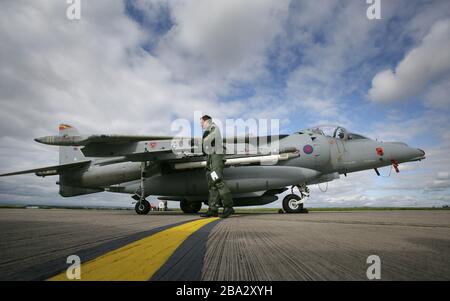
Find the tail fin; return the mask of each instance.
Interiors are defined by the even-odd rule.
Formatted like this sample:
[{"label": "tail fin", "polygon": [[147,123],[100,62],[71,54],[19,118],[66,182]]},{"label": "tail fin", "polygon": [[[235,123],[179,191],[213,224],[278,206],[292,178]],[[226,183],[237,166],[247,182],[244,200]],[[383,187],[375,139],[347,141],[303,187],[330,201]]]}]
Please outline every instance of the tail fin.
[{"label": "tail fin", "polygon": [[[85,160],[85,157],[81,151],[79,147],[73,146],[59,146],[59,164],[63,164],[76,162]],[[59,136],[79,136],[79,133],[77,129],[69,125],[65,124],[59,124]]]},{"label": "tail fin", "polygon": [[[59,179],[59,192],[61,196],[66,197],[70,197],[94,193],[101,192],[105,189],[94,189],[82,187],[77,187],[76,182],[77,181],[73,182],[72,174],[73,170],[68,173],[61,173]],[[84,155],[78,146],[59,146],[59,164],[65,164],[84,161],[86,160]],[[77,129],[69,125],[65,124],[59,124],[59,136],[80,136],[80,135]]]}]

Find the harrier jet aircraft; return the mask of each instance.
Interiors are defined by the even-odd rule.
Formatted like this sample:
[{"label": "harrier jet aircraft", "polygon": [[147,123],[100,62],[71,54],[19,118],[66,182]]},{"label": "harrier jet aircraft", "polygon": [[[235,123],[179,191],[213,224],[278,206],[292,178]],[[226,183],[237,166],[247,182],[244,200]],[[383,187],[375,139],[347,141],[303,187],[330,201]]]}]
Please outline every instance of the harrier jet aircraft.
[{"label": "harrier jet aircraft", "polygon": [[[0,176],[7,176],[32,173],[42,177],[58,175],[59,194],[64,197],[70,197],[106,191],[118,193],[131,194],[136,203],[135,209],[138,214],[148,214],[151,204],[145,199],[152,194],[160,199],[178,201],[183,212],[196,214],[207,199],[208,192],[204,168],[205,158],[202,152],[192,152],[202,141],[197,138],[190,138],[188,144],[169,136],[80,135],[76,129],[68,125],[59,125],[59,136],[50,136],[34,139],[40,143],[59,146],[59,165],[4,174]],[[277,195],[291,189],[292,192],[283,198],[283,207],[286,212],[297,213],[302,211],[304,198],[309,196],[308,185],[332,181],[348,173],[372,169],[379,175],[378,168],[391,165],[399,173],[398,164],[425,159],[425,151],[400,142],[380,142],[349,131],[340,126],[331,127],[327,126],[313,128],[287,135],[257,137],[253,139],[247,136],[243,139],[231,138],[224,138],[225,145],[242,143],[247,146],[257,144],[257,153],[226,154],[224,178],[232,192],[235,206],[248,206],[268,204],[278,199]],[[299,194],[293,193],[295,187],[298,187]]]}]

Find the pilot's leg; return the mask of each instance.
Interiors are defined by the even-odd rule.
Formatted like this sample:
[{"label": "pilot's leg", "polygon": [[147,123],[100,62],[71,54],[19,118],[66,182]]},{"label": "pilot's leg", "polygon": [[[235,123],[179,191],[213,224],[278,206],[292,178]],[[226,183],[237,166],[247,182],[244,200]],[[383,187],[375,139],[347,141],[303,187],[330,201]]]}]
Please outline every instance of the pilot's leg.
[{"label": "pilot's leg", "polygon": [[215,214],[218,214],[219,206],[219,201],[220,196],[218,191],[214,186],[209,192],[209,207],[211,211]]},{"label": "pilot's leg", "polygon": [[220,180],[220,181],[215,184],[217,185],[215,185],[223,205],[224,209],[233,207],[233,202],[232,195],[230,190],[223,180]]},{"label": "pilot's leg", "polygon": [[207,181],[208,185],[209,194],[208,195],[208,203],[209,207],[207,212],[203,214],[201,214],[201,217],[217,217],[218,215],[219,203],[219,194],[216,188],[215,187],[210,175],[211,172],[207,169],[206,176]]},{"label": "pilot's leg", "polygon": [[215,177],[218,178],[213,182],[215,187],[222,202],[224,209],[223,213],[220,217],[227,217],[234,213],[233,206],[233,202],[232,195],[230,190],[226,184],[223,179],[223,175],[224,163],[223,155],[211,155],[211,173],[215,173]]}]

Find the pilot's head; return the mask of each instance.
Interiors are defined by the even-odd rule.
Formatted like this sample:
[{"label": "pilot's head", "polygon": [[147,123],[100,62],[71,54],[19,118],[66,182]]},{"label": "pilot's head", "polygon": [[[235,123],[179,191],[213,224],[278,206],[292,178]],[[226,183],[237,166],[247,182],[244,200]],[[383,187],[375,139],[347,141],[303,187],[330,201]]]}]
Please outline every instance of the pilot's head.
[{"label": "pilot's head", "polygon": [[200,118],[200,124],[203,129],[205,129],[206,128],[208,124],[212,119],[209,115],[205,115]]}]

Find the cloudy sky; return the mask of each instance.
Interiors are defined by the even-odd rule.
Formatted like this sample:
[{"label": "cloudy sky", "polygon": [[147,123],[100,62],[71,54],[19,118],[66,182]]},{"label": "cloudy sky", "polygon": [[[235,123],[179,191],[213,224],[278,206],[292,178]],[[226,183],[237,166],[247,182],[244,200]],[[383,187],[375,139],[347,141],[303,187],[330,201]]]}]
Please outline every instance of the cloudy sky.
[{"label": "cloudy sky", "polygon": [[[56,134],[58,123],[69,123],[84,133],[170,134],[170,123],[177,118],[193,119],[193,112],[199,110],[219,118],[280,118],[282,133],[289,133],[318,124],[340,124],[355,132],[385,141],[402,141],[426,151],[426,161],[401,165],[401,173],[389,176],[389,169],[381,170],[383,177],[376,177],[373,171],[359,172],[329,184],[326,194],[312,186],[312,196],[308,201],[308,206],[439,206],[450,203],[450,130],[449,126],[450,56],[450,1],[381,0],[381,20],[370,20],[366,17],[367,1],[212,0],[181,1],[139,0],[81,0],[81,19],[73,21],[66,17],[66,0],[2,0],[0,15],[0,171],[5,172],[57,164],[57,149],[33,142],[34,137]],[[33,174],[0,179],[0,203],[11,203],[106,205],[129,206],[129,196],[104,193],[66,199],[59,196],[55,177],[37,178]]]}]

